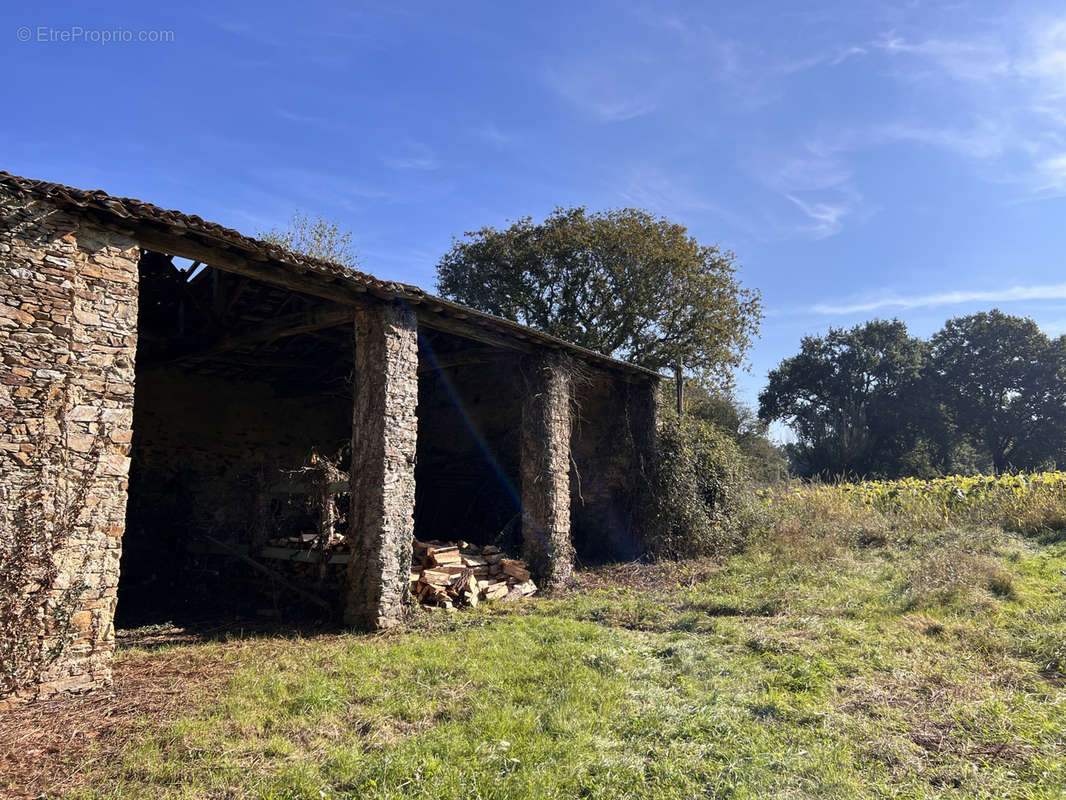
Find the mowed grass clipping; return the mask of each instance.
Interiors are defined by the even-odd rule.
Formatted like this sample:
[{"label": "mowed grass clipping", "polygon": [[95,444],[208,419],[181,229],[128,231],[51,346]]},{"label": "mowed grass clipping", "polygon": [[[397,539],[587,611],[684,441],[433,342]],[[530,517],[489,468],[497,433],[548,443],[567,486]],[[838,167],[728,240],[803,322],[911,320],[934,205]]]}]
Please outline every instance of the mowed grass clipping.
[{"label": "mowed grass clipping", "polygon": [[[991,527],[908,528],[901,518],[870,509],[823,509],[823,523],[793,505],[771,522],[756,546],[725,560],[628,568],[624,587],[588,574],[583,592],[454,614],[422,611],[408,630],[384,636],[333,635],[307,639],[266,638],[182,646],[234,669],[221,687],[201,691],[187,711],[166,720],[143,717],[119,747],[102,740],[70,762],[78,798],[804,798],[1061,798],[1066,795],[1066,542],[1051,530],[1028,535]],[[127,665],[166,658],[169,652],[130,649],[120,652]]]}]

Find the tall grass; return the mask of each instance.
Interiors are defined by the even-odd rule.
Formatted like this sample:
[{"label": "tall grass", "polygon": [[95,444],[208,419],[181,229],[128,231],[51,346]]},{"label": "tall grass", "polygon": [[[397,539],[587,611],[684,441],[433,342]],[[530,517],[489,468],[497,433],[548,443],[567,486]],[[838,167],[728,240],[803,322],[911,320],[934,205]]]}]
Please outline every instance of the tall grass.
[{"label": "tall grass", "polygon": [[762,490],[758,494],[770,512],[769,518],[775,523],[803,520],[878,527],[904,526],[910,529],[935,530],[953,526],[994,526],[1021,533],[1054,536],[1066,530],[1066,472],[1044,472],[1040,473],[992,476],[954,476],[930,480],[907,479],[888,481],[824,484],[792,484],[782,488]]}]

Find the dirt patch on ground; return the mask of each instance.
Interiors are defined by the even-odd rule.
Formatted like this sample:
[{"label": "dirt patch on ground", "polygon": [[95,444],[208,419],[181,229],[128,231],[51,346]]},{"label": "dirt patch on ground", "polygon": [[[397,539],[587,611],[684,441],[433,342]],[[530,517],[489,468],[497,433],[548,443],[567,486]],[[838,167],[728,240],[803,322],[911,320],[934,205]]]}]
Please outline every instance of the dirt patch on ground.
[{"label": "dirt patch on ground", "polygon": [[706,559],[668,560],[652,563],[636,561],[587,567],[575,573],[574,580],[576,594],[598,589],[614,590],[621,588],[645,590],[652,589],[671,589],[699,584],[708,580],[719,570],[721,565],[716,560]]},{"label": "dirt patch on ground", "polygon": [[[953,718],[952,710],[977,700],[995,684],[995,674],[977,674],[970,681],[954,683],[935,675],[915,675],[908,677],[886,677],[856,681],[843,692],[838,708],[849,715],[864,716],[870,719],[894,718],[912,747],[908,752],[901,742],[873,744],[865,749],[866,754],[902,775],[908,772],[922,774],[932,786],[961,786],[951,774],[952,766],[965,761],[979,764],[993,762],[1024,762],[1034,756],[1036,748],[1027,742],[983,738],[962,726]],[[916,629],[925,631],[929,626],[919,619],[912,623]]]},{"label": "dirt patch on ground", "polygon": [[[195,711],[203,700],[219,688],[236,667],[233,661],[205,655],[196,648],[179,648],[160,652],[133,652],[116,661],[113,678],[114,688],[75,696],[66,696],[23,705],[0,713],[0,796],[16,799],[58,795],[84,784],[85,777],[78,769],[91,747],[101,759],[121,752],[139,728],[138,721],[148,717],[155,723]],[[136,644],[150,646],[182,640],[181,631],[173,631],[169,638],[160,631],[151,635],[159,640]]]}]

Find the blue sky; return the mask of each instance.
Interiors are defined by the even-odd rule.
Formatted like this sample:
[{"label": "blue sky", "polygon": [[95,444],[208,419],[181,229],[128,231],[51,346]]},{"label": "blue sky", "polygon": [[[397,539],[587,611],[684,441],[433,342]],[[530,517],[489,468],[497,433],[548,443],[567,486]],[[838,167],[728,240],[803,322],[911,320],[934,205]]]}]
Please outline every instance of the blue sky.
[{"label": "blue sky", "polygon": [[[934,332],[946,318],[994,306],[1033,317],[1052,335],[1066,332],[1066,11],[1061,3],[961,2],[740,3],[302,3],[296,11],[268,3],[108,4],[106,11],[81,3],[4,4],[0,33],[7,111],[0,127],[1,168],[19,174],[134,196],[251,232],[283,224],[295,209],[328,216],[353,230],[368,272],[433,288],[435,264],[455,234],[525,215],[542,218],[554,205],[640,206],[682,222],[700,239],[736,251],[744,283],[762,290],[768,315],[739,390],[752,403],[770,368],[797,350],[801,336],[879,316],[899,316],[920,336]],[[114,31],[169,31],[171,41],[154,43],[86,41]]]}]

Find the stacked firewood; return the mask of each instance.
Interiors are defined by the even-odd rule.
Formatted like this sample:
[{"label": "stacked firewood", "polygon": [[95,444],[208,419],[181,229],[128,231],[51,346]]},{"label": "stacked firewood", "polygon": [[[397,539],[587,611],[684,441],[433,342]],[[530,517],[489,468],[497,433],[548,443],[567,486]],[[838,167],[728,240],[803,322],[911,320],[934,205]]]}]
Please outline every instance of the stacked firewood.
[{"label": "stacked firewood", "polygon": [[420,603],[440,606],[449,609],[462,605],[476,606],[481,600],[516,600],[534,593],[538,590],[523,561],[509,558],[496,546],[477,547],[462,541],[456,543],[435,541],[423,542],[415,539],[410,580],[412,594]]}]

